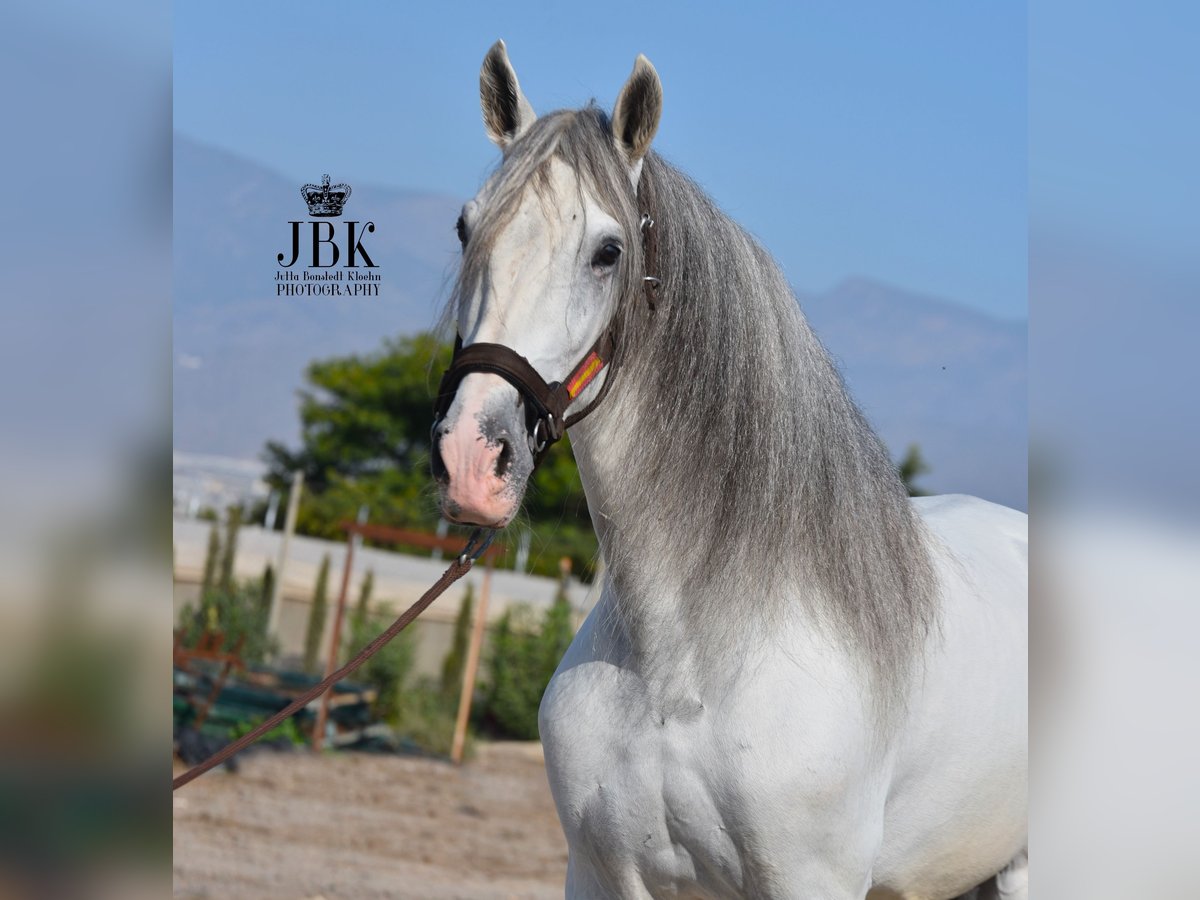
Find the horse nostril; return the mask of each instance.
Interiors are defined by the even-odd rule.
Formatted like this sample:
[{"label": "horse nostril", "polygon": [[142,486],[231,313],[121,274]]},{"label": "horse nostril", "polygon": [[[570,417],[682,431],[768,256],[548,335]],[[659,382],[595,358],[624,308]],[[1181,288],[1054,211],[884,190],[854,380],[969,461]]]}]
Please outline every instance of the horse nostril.
[{"label": "horse nostril", "polygon": [[495,463],[495,472],[497,476],[503,478],[511,467],[513,455],[512,446],[508,438],[499,437],[500,451]]},{"label": "horse nostril", "polygon": [[443,459],[440,447],[441,439],[442,435],[434,433],[431,449],[431,467],[433,476],[436,482],[443,485],[448,485],[450,480],[448,470]]}]

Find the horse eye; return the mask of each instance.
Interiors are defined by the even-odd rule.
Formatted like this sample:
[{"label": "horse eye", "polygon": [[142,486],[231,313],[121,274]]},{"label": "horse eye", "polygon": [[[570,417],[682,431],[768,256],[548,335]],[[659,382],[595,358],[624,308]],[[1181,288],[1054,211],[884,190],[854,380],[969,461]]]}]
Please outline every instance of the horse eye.
[{"label": "horse eye", "polygon": [[593,259],[593,266],[607,268],[615,265],[621,253],[621,247],[614,243],[608,243],[599,249]]},{"label": "horse eye", "polygon": [[463,217],[460,215],[456,222],[455,229],[461,244],[465,247],[467,240],[466,225]]}]

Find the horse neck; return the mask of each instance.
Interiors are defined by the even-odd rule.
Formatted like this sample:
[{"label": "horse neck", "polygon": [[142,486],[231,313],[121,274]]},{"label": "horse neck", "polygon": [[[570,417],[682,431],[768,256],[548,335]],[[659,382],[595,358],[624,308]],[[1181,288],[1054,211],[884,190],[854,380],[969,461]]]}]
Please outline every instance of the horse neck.
[{"label": "horse neck", "polygon": [[[619,363],[610,392],[592,416],[572,429],[572,441],[607,564],[619,573],[646,565],[659,572],[676,568],[694,572],[691,556],[719,551],[734,557],[751,521],[769,524],[771,503],[762,499],[796,452],[791,409],[805,402],[795,385],[822,384],[845,401],[841,386],[774,261],[685,177],[651,153],[645,162],[638,202],[655,221],[648,235],[647,271],[662,280],[653,300],[635,292],[621,309]],[[737,519],[738,535],[712,526],[713,515]],[[755,490],[724,492],[724,484],[753,486]],[[666,516],[661,528],[645,526],[658,515]],[[694,500],[692,488],[704,486]],[[701,566],[711,576],[714,566]]]},{"label": "horse neck", "polygon": [[[749,583],[774,575],[746,552],[746,536],[723,533],[714,521],[723,516],[736,516],[746,510],[713,508],[711,489],[692,506],[679,490],[679,479],[639,478],[649,465],[686,474],[698,461],[681,442],[663,443],[660,410],[688,406],[687,390],[696,388],[684,378],[667,378],[648,392],[634,381],[647,371],[673,366],[670,350],[651,339],[622,349],[635,355],[621,364],[610,393],[593,415],[573,428],[572,444],[604,559],[609,595],[614,604],[612,625],[643,670],[665,659],[672,681],[688,683],[714,667],[704,648],[723,647],[722,653],[735,651],[739,643],[754,643],[771,623],[775,611],[738,602],[731,618],[729,602],[743,593]],[[667,316],[672,303],[687,302],[687,298],[670,294],[678,279],[666,278],[654,313],[643,306],[641,316]],[[742,272],[742,285],[770,281],[778,271]],[[741,260],[743,268],[772,266],[765,254]],[[728,415],[746,412],[735,408],[752,398],[729,399]],[[792,307],[793,324],[804,326],[798,308]],[[711,487],[718,464],[704,472]],[[787,363],[802,366],[808,363],[797,356]],[[715,347],[701,347],[694,352],[715,353]],[[760,533],[753,541],[767,542],[770,536]],[[649,321],[634,325],[644,334]],[[741,302],[754,303],[754,296],[740,297]],[[705,439],[699,427],[692,439]],[[778,311],[762,311],[768,320]],[[667,516],[656,528],[656,517]],[[759,503],[750,514],[762,511]],[[745,498],[752,507],[756,498]],[[760,493],[770,485],[758,485]]]},{"label": "horse neck", "polygon": [[833,630],[887,680],[899,684],[934,612],[933,584],[924,538],[886,451],[850,399],[832,362],[813,334],[777,266],[757,244],[720,213],[691,183],[654,161],[656,185],[661,288],[655,312],[636,304],[622,326],[624,356],[605,401],[572,431],[572,441],[613,592],[634,653],[722,645],[734,653],[795,616]]},{"label": "horse neck", "polygon": [[[627,431],[637,432],[637,421],[628,421],[628,429],[600,413],[576,426],[571,443],[602,552],[604,589],[592,649],[624,668],[634,670],[665,710],[690,711],[700,696],[712,696],[724,689],[731,658],[754,658],[766,644],[768,631],[775,620],[770,612],[760,609],[735,572],[734,548],[706,548],[678,527],[661,529],[652,534],[630,519],[634,505],[625,476],[640,460]],[[694,577],[702,567],[697,556],[710,553],[730,559],[729,577],[717,579]],[[653,518],[664,498],[647,493],[641,506],[644,516]],[[696,516],[712,515],[712,511],[696,508]]]}]

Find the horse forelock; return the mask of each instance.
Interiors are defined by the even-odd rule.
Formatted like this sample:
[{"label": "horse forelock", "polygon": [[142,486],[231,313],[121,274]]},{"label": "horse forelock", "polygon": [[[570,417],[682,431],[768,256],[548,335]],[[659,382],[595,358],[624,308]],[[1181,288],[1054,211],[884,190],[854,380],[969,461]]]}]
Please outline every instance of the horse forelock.
[{"label": "horse forelock", "polygon": [[626,236],[624,264],[620,268],[619,296],[626,297],[641,287],[639,277],[643,265],[637,202],[624,165],[612,141],[609,117],[593,104],[583,109],[555,111],[537,119],[522,136],[507,147],[500,164],[481,191],[477,222],[472,223],[469,238],[442,321],[442,328],[483,285],[496,243],[529,192],[533,192],[544,208],[551,212],[556,199],[551,163],[560,159],[576,177],[576,191],[585,192],[619,223]]}]

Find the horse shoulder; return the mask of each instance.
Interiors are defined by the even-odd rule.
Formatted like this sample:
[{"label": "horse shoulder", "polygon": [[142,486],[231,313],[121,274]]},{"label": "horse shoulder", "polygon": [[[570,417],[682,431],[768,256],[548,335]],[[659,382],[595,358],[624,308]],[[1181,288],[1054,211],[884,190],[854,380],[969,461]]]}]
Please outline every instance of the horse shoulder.
[{"label": "horse shoulder", "polygon": [[885,839],[875,874],[883,884],[930,892],[964,889],[996,872],[1018,853],[1026,841],[1027,731],[1027,517],[1019,512],[969,496],[918,498],[913,505],[926,526],[941,588],[939,625],[928,640],[898,750],[885,823]]}]

